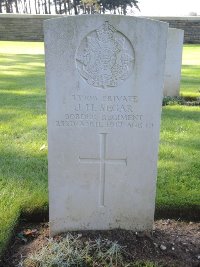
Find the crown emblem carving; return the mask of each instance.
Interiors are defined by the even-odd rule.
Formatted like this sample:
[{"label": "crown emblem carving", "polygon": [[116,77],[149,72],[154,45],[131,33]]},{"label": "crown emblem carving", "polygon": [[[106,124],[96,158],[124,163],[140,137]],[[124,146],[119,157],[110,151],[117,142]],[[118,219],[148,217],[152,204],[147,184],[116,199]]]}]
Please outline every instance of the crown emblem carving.
[{"label": "crown emblem carving", "polygon": [[127,38],[106,21],[102,26],[85,37],[80,46],[77,53],[76,59],[77,65],[79,72],[83,78],[87,81],[87,83],[95,87],[107,88],[110,87],[115,87],[122,81],[128,78],[132,71],[134,62],[134,51],[132,46]]}]

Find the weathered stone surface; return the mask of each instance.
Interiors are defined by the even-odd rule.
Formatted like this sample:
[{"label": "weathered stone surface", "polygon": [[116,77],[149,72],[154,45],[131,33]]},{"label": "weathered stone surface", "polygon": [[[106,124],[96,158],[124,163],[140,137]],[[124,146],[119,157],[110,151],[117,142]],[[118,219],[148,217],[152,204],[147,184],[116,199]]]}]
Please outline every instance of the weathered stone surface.
[{"label": "weathered stone surface", "polygon": [[125,16],[99,15],[67,17],[45,21],[46,78],[47,92],[48,124],[49,203],[50,207],[50,226],[52,235],[69,230],[100,229],[107,229],[120,228],[138,230],[151,229],[153,223],[156,185],[157,163],[161,106],[163,90],[164,72],[168,25],[157,21]]},{"label": "weathered stone surface", "polygon": [[180,86],[181,75],[182,55],[183,45],[184,31],[179,29],[169,28],[166,55],[165,77],[164,88],[164,96],[179,96]]}]

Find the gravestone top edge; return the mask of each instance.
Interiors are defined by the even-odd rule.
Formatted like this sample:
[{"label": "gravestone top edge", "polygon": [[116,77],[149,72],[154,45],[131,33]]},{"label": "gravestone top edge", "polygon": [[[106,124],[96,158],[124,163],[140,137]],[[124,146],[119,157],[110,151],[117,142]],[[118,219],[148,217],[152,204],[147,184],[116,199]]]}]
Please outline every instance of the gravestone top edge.
[{"label": "gravestone top edge", "polygon": [[182,33],[181,32],[184,34],[184,30],[176,28],[173,28],[169,27],[169,31],[174,31]]},{"label": "gravestone top edge", "polygon": [[131,20],[140,22],[145,21],[149,23],[154,23],[160,25],[164,25],[168,27],[169,25],[169,23],[163,21],[159,21],[151,18],[138,17],[134,16],[129,16],[110,14],[93,14],[89,15],[76,15],[66,16],[54,18],[47,19],[43,21],[43,24],[44,30],[46,26],[53,22],[55,23],[60,21],[63,20],[78,20],[83,18],[83,17],[88,19],[89,18],[93,19],[99,17],[107,19],[115,18],[119,18],[125,20]]}]

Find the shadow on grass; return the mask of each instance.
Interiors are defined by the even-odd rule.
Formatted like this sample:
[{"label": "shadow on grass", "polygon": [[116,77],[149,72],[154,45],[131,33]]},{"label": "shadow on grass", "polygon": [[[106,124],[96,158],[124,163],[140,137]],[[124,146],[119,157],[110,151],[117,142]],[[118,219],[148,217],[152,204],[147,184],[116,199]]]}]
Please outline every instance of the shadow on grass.
[{"label": "shadow on grass", "polygon": [[47,158],[46,151],[40,151],[38,148],[38,153],[32,153],[22,150],[16,150],[13,148],[13,144],[7,144],[4,150],[0,150],[0,196],[1,218],[0,241],[0,255],[8,243],[13,232],[14,227],[18,224],[19,220],[22,216],[23,212],[30,214],[37,211],[37,214],[41,213],[40,219],[47,214],[48,205],[47,204]]},{"label": "shadow on grass", "polygon": [[170,119],[172,123],[173,121],[172,127],[175,123],[176,125],[176,121],[179,122],[177,121],[182,122],[180,121],[184,122],[189,120],[190,121],[200,122],[200,109],[199,111],[193,110],[193,107],[190,107],[190,111],[189,109],[184,110],[184,106],[181,110],[175,110],[174,111],[173,106],[172,107],[171,105],[172,109],[168,108],[169,107],[168,105],[167,110],[166,109],[165,111],[166,107],[163,107],[162,118],[163,119]]},{"label": "shadow on grass", "polygon": [[45,83],[44,76],[45,78],[44,69],[44,56],[42,55],[1,55],[0,62],[1,66],[5,67],[3,68],[2,68],[0,76],[0,88],[3,89],[13,89],[17,90],[18,89],[22,90],[23,89],[28,89],[40,87],[44,88],[45,87]]},{"label": "shadow on grass", "polygon": [[[41,89],[42,90],[38,89],[37,92],[31,92],[31,94],[27,93],[22,94],[12,93],[8,91],[6,93],[2,92],[0,92],[0,98],[1,108],[3,111],[0,118],[2,122],[7,120],[10,119],[17,117],[19,115],[17,114],[19,111],[26,112],[30,112],[33,114],[46,114],[46,105],[45,90]],[[15,111],[17,112],[12,112]]]},{"label": "shadow on grass", "polygon": [[156,220],[159,219],[173,219],[183,221],[192,221],[199,222],[200,220],[200,205],[192,205],[188,207],[171,207],[173,206],[160,207],[156,206],[155,212],[155,216],[154,216]]},{"label": "shadow on grass", "polygon": [[[30,54],[1,54],[0,58],[0,62],[6,62],[6,66],[7,65],[13,66],[13,64],[17,64],[15,65],[21,64],[25,65],[30,62],[39,63],[44,63],[44,55]],[[9,62],[11,63],[8,63]]]},{"label": "shadow on grass", "polygon": [[184,65],[182,66],[181,77],[181,82],[182,86],[187,85],[191,87],[200,87],[200,79],[199,75],[200,71],[200,66],[190,65]]},{"label": "shadow on grass", "polygon": [[182,65],[181,76],[181,84],[182,86],[186,85],[192,87],[200,87],[200,75],[199,77],[200,71],[200,66],[190,65]]},{"label": "shadow on grass", "polygon": [[[47,186],[47,152],[45,151],[40,151],[38,148],[38,153],[30,154],[22,150],[23,151],[17,151],[13,152],[13,148],[12,146],[12,151],[8,149],[7,151],[3,150],[0,151],[0,159],[1,157],[0,166],[0,175],[1,173],[0,182],[3,183],[8,183],[10,179],[13,182],[17,182],[18,180],[21,182],[26,181],[26,182],[30,181],[34,182],[34,184],[39,186],[39,184],[44,182],[44,180]],[[26,184],[28,186],[29,186],[27,182]]]},{"label": "shadow on grass", "polygon": [[200,90],[200,80],[196,78],[190,77],[186,76],[188,75],[183,75],[182,78],[182,82],[181,80],[182,86],[195,87],[193,86],[198,87],[199,87]]},{"label": "shadow on grass", "polygon": [[[162,219],[172,219],[184,221],[190,221],[199,222],[200,220],[200,205],[192,205],[185,207],[174,207],[170,206],[160,207],[156,205],[155,210],[155,217],[154,215],[155,220]],[[25,222],[23,221],[30,222],[38,223],[43,222],[48,222],[49,220],[49,208],[50,207],[46,206],[38,209],[28,210],[22,210],[20,218],[20,222]]]},{"label": "shadow on grass", "polygon": [[[175,141],[174,140],[168,141],[163,140],[163,137],[160,141],[159,145],[162,146],[166,146],[164,145],[171,146],[171,150],[174,146],[183,148],[191,151],[191,150],[199,152],[200,148],[200,139],[198,138],[188,139],[184,138],[180,138]],[[176,163],[180,162],[183,160],[179,158],[179,155],[177,155],[176,158]],[[163,153],[161,149],[160,152],[160,156],[164,154],[166,155],[166,154],[165,150]],[[169,150],[169,152],[168,157],[171,161],[172,157]],[[166,158],[166,156],[165,155],[165,160]],[[174,153],[173,152],[173,151],[170,152]],[[199,163],[200,165],[200,160]]]}]

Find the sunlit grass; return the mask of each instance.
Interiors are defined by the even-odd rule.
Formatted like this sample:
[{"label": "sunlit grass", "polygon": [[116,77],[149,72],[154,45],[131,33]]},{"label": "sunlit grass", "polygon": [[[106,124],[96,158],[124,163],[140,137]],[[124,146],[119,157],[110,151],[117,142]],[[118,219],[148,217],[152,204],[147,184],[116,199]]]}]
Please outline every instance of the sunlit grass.
[{"label": "sunlit grass", "polygon": [[182,63],[184,65],[200,65],[200,45],[194,44],[185,44],[183,48],[183,52]]},{"label": "sunlit grass", "polygon": [[200,123],[200,107],[176,106],[168,106],[163,108],[160,144],[160,149],[158,167],[157,199],[157,206],[180,207],[186,208],[193,205],[197,205],[200,206],[200,135],[199,127]]},{"label": "sunlit grass", "polygon": [[29,42],[11,41],[0,41],[0,53],[3,54],[44,54],[44,43],[42,42]]},{"label": "sunlit grass", "polygon": [[181,86],[181,90],[180,92],[182,96],[193,97],[191,96],[200,97],[200,65],[197,66],[193,65],[183,65],[182,68],[182,73]]},{"label": "sunlit grass", "polygon": [[200,45],[184,45],[183,54],[182,66],[181,77],[181,87],[180,91],[181,95],[186,96],[200,97]]},{"label": "sunlit grass", "polygon": [[[44,66],[43,43],[13,42],[0,42],[0,139],[0,253],[5,248],[15,226],[21,213],[30,213],[47,210],[48,203],[47,184],[47,157],[46,110],[44,72]],[[199,125],[200,113],[199,107],[191,107],[169,106],[163,108],[160,151],[159,158],[157,201],[157,206],[161,207],[172,206],[192,207],[194,205],[200,205],[199,181],[200,157]],[[181,92],[185,94],[196,95],[198,94],[200,72],[199,67],[199,62],[200,46],[185,46],[184,51],[184,66],[182,72],[183,76],[181,88]]]},{"label": "sunlit grass", "polygon": [[[18,219],[22,211],[30,213],[36,210],[42,210],[47,209],[48,198],[47,195],[47,149],[39,150],[44,144],[47,148],[46,123],[46,116],[44,70],[44,55],[33,54],[11,54],[0,54],[0,133],[1,131],[0,140],[0,252],[2,251],[10,237]],[[29,50],[29,53],[33,52],[38,43],[25,43],[21,44],[18,42],[0,42],[0,52],[11,51],[15,53],[23,52]]]},{"label": "sunlit grass", "polygon": [[[0,54],[0,86],[1,92],[7,90],[22,90],[31,91],[36,88],[45,89],[44,76],[44,55],[35,55],[25,54],[21,55],[19,54],[15,55],[7,54]],[[44,89],[43,92],[44,94]]]}]

